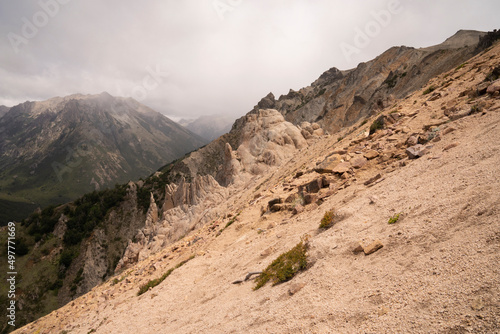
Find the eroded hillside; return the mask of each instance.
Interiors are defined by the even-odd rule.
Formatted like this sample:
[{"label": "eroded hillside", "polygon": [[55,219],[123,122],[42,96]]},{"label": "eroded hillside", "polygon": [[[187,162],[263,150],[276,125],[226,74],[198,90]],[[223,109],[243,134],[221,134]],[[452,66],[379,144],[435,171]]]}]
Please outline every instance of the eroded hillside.
[{"label": "eroded hillside", "polygon": [[[498,168],[500,164],[500,86],[498,80],[500,45],[496,45],[468,61],[425,82],[422,88],[402,99],[394,99],[377,113],[332,135],[324,134],[319,124],[303,123],[296,127],[275,110],[262,108],[248,115],[233,127],[240,135],[231,134],[167,168],[180,174],[181,183],[165,185],[164,195],[151,199],[145,227],[128,244],[126,261],[121,261],[119,273],[65,306],[17,331],[21,333],[134,333],[221,333],[244,332],[311,333],[408,332],[491,333],[500,330],[500,277],[497,262],[500,250],[500,202]],[[308,268],[287,282],[254,291],[255,279],[243,280],[249,272],[261,271],[280,255],[295,246],[302,239],[308,242]],[[182,176],[197,168],[203,171],[202,156],[211,150],[219,152],[212,164],[220,164],[222,173],[203,173],[191,179]],[[334,212],[334,226],[320,230],[319,225],[326,211]],[[139,288],[149,283],[151,288],[138,296]],[[150,280],[164,278],[156,287]]]}]

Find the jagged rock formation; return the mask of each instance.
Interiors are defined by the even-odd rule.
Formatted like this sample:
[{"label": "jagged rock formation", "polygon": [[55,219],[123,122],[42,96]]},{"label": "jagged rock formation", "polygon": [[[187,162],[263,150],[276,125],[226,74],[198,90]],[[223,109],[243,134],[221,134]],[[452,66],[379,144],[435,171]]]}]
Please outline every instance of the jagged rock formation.
[{"label": "jagged rock formation", "polygon": [[147,213],[145,226],[137,232],[133,239],[128,241],[128,245],[123,256],[117,266],[116,271],[119,272],[157,252],[176,241],[184,235],[220,215],[219,209],[215,209],[219,204],[227,199],[229,192],[226,188],[220,186],[211,175],[196,177],[189,183],[183,178],[179,184],[170,184],[166,186],[164,199],[161,211],[161,218],[158,218],[158,208],[151,193],[150,208]]},{"label": "jagged rock formation", "polygon": [[397,99],[405,97],[410,93],[421,88],[432,77],[456,67],[463,63],[477,52],[476,47],[481,37],[486,34],[482,32],[461,30],[441,44],[429,48],[419,49],[404,46],[391,48],[373,60],[368,62],[359,64],[357,68],[345,71],[341,71],[336,68],[332,68],[325,72],[309,86],[296,91],[292,90],[286,95],[282,95],[276,100],[272,93],[263,98],[254,109],[254,111],[264,107],[278,110],[285,116],[286,120],[297,125],[304,121],[319,123],[327,132],[334,133],[368,116],[372,115],[389,106]]}]

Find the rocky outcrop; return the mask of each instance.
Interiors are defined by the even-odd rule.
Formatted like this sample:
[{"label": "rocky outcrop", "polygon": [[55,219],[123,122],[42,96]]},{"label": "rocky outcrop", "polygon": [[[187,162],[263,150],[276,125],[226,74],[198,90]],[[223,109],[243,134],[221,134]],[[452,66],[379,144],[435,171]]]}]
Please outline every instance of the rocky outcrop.
[{"label": "rocky outcrop", "polygon": [[[421,88],[433,77],[461,65],[478,51],[476,47],[483,32],[461,30],[441,44],[423,49],[417,49],[403,46],[391,48],[378,57],[371,61],[359,64],[355,69],[344,71],[332,68],[325,72],[309,86],[297,91],[293,90],[275,100],[271,93],[262,99],[258,106],[263,105],[277,110],[284,115],[287,121],[297,125],[304,121],[319,123],[326,132],[333,133],[362,119],[372,115],[389,106],[398,98],[402,98]],[[432,99],[439,99],[438,95],[432,97]]]},{"label": "rocky outcrop", "polygon": [[126,249],[115,270],[120,271],[160,250],[179,239],[190,231],[217,217],[220,213],[216,208],[218,204],[227,199],[229,192],[228,188],[223,187],[210,175],[196,176],[190,183],[183,178],[179,184],[167,184],[165,191],[165,197],[163,202],[161,218],[159,218],[157,205],[152,195],[144,228],[140,229],[133,239],[129,240]]}]

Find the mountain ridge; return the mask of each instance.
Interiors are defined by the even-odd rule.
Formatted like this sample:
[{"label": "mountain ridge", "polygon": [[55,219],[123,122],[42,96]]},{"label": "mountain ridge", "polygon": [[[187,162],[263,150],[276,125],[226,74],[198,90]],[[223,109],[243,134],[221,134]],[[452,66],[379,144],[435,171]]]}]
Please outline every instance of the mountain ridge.
[{"label": "mountain ridge", "polygon": [[2,194],[10,193],[13,199],[20,198],[29,203],[33,202],[43,205],[66,202],[86,192],[100,189],[148,175],[162,165],[181,156],[203,144],[202,139],[186,130],[164,116],[130,98],[116,98],[106,93],[95,95],[76,94],[65,97],[58,97],[39,102],[26,102],[13,107],[0,119],[0,164],[2,171]]}]

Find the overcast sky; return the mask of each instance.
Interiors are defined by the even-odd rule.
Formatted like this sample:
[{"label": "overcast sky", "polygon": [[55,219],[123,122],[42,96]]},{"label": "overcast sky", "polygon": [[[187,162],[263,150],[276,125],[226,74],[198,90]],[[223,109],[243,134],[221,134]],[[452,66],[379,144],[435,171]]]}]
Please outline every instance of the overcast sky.
[{"label": "overcast sky", "polygon": [[0,5],[0,105],[12,106],[27,100],[40,100],[77,93],[93,94],[105,91],[118,96],[131,96],[160,112],[173,117],[194,117],[204,114],[229,114],[235,117],[245,114],[264,96],[271,91],[278,97],[291,88],[297,90],[310,84],[323,72],[332,67],[347,69],[355,67],[359,62],[370,60],[392,46],[401,45],[424,47],[440,43],[460,29],[489,30],[499,28],[500,1],[430,0],[372,0],[368,1],[320,0],[90,0],[1,0]]}]

